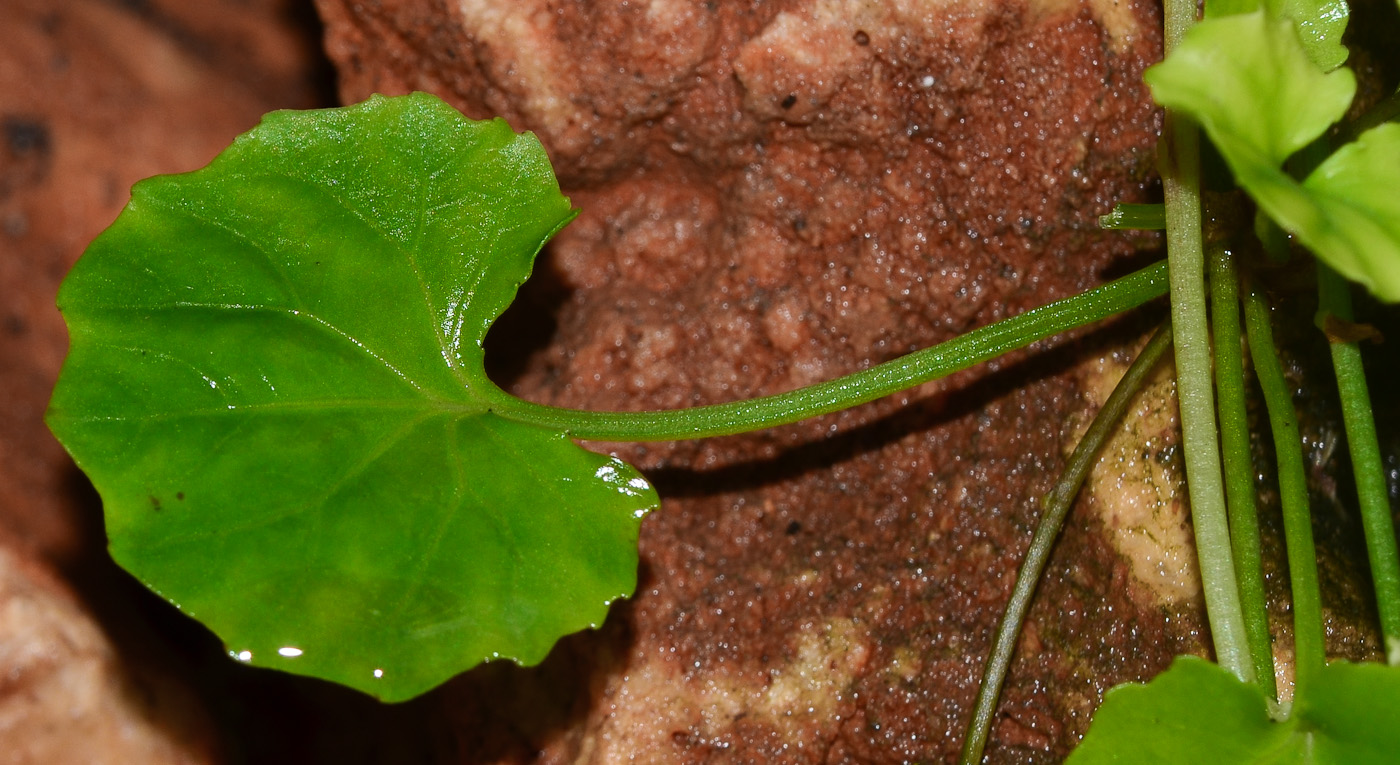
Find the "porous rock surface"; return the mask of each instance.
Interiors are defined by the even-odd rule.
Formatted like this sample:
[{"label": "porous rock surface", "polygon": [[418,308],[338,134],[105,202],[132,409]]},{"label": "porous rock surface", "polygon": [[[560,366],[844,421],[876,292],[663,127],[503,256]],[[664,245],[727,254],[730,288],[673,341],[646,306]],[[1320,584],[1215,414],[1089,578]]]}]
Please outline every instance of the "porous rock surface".
[{"label": "porous rock surface", "polygon": [[144,0],[5,0],[0,3],[0,763],[7,765],[99,764],[188,765],[221,761],[220,753],[237,749],[208,708],[220,694],[199,688],[184,641],[195,631],[183,624],[178,636],[150,621],[173,622],[171,613],[117,570],[105,554],[100,505],[42,419],[68,343],[54,300],[60,281],[91,238],[112,221],[126,202],[131,184],[148,175],[194,170],[271,108],[318,105],[313,79],[317,52],[292,21],[290,0]]},{"label": "porous rock surface", "polygon": [[[1133,260],[1130,240],[1097,231],[1094,216],[1146,193],[1157,122],[1139,75],[1161,53],[1157,8],[1148,2],[789,0],[785,2],[465,0],[318,0],[344,100],[427,89],[475,117],[501,116],[540,135],[581,215],[544,254],[518,312],[506,315],[487,343],[494,365],[518,394],[553,404],[605,410],[682,407],[777,392],[867,367],[1096,284]],[[644,469],[666,499],[643,526],[640,590],[599,632],[568,638],[538,670],[488,669],[463,676],[436,694],[456,729],[465,762],[945,762],[956,754],[993,629],[1071,430],[1064,417],[1087,407],[1080,357],[1113,352],[1103,336],[1014,358],[839,415],[754,435],[680,444],[601,445]],[[1058,762],[1076,743],[1105,687],[1154,674],[1179,650],[1200,650],[1194,599],[1161,606],[1114,548],[1089,498],[1074,515],[1037,598],[992,735],[991,762]]]},{"label": "porous rock surface", "polygon": [[74,501],[75,468],[43,424],[42,416],[68,345],[62,321],[53,301],[62,277],[90,241],[115,218],[128,199],[129,186],[148,175],[195,170],[272,108],[316,105],[306,81],[313,55],[280,16],[288,12],[285,0],[184,3],[168,0],[134,3],[105,0],[7,0],[0,8],[0,296],[0,503],[6,507],[0,519],[21,545],[62,560],[82,553]]},{"label": "porous rock surface", "polygon": [[10,765],[45,765],[56,763],[191,765],[212,761],[211,730],[187,689],[149,677],[133,678],[108,639],[51,571],[34,560],[0,545],[0,668],[0,761]]}]

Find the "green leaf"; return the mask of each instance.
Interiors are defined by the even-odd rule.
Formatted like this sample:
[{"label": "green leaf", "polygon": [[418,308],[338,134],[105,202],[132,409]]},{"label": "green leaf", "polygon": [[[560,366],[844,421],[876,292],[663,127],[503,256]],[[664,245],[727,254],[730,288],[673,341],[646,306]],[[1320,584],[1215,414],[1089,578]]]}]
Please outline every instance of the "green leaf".
[{"label": "green leaf", "polygon": [[1248,14],[1211,18],[1194,25],[1166,60],[1150,68],[1144,75],[1158,104],[1190,114],[1204,128],[1242,184],[1249,188],[1241,174],[1253,173],[1256,167],[1277,168],[1292,154],[1318,137],[1347,110],[1356,89],[1355,77],[1346,68],[1324,74],[1310,61],[1290,21],[1270,19],[1261,11]]},{"label": "green leaf", "polygon": [[1349,19],[1349,8],[1345,0],[1262,0],[1211,0],[1207,0],[1205,7],[1206,18],[1211,19],[1228,15],[1247,14],[1263,8],[1271,19],[1289,19],[1295,23],[1298,35],[1310,60],[1323,71],[1328,72],[1342,65],[1350,53],[1341,41]]},{"label": "green leaf", "polygon": [[1218,665],[1190,656],[1182,656],[1149,684],[1124,684],[1109,690],[1094,716],[1089,733],[1067,761],[1067,765],[1094,765],[1114,762],[1173,765],[1210,762],[1219,765],[1267,761],[1254,756],[1258,753],[1279,750],[1291,732],[1270,719],[1264,695],[1256,686],[1243,683]]},{"label": "green leaf", "polygon": [[1339,272],[1363,284],[1384,301],[1400,302],[1400,194],[1400,126],[1381,125],[1327,159],[1300,185],[1281,168],[1288,156],[1320,136],[1345,110],[1355,91],[1355,78],[1346,68],[1324,75],[1310,63],[1287,21],[1272,22],[1259,12],[1207,20],[1193,27],[1168,60],[1150,69],[1145,75],[1159,104],[1188,113],[1201,123],[1241,185],[1271,218]]},{"label": "green leaf", "polygon": [[1366,131],[1355,142],[1343,146],[1317,167],[1301,186],[1312,207],[1292,221],[1279,218],[1283,225],[1296,233],[1299,239],[1341,274],[1364,285],[1376,296],[1388,302],[1400,302],[1400,124],[1388,123]]},{"label": "green leaf", "polygon": [[1286,720],[1276,721],[1270,714],[1270,706],[1257,686],[1245,684],[1217,665],[1192,656],[1178,657],[1169,670],[1145,685],[1129,684],[1111,689],[1095,715],[1088,735],[1067,761],[1068,765],[1098,765],[1102,763],[1130,763],[1172,765],[1207,762],[1222,765],[1361,765],[1393,763],[1400,748],[1400,668],[1371,664],[1333,663],[1321,669],[1305,698],[1298,698]]},{"label": "green leaf", "polygon": [[1297,724],[1292,737],[1298,759],[1283,762],[1340,763],[1359,765],[1394,763],[1400,750],[1400,667],[1336,662],[1326,666],[1305,697],[1295,701],[1291,720]]},{"label": "green leaf", "polygon": [[638,524],[658,500],[648,483],[625,463],[579,449],[563,433],[501,419],[484,404],[483,337],[528,274],[537,251],[573,215],[534,136],[514,134],[503,121],[471,122],[434,97],[418,94],[332,110],[273,113],[201,171],[142,181],[119,219],[94,242],[66,280],[59,296],[72,344],[48,414],[48,423],[101,492],[113,558],[177,606],[208,624],[243,661],[341,682],[392,702],[413,697],[485,659],[538,662],[559,636],[601,623],[610,602],[635,588]]},{"label": "green leaf", "polygon": [[1278,0],[1265,3],[1276,16],[1293,20],[1297,26],[1297,32],[1310,59],[1324,72],[1330,72],[1345,63],[1350,53],[1342,41],[1349,19],[1349,6],[1342,0]]}]

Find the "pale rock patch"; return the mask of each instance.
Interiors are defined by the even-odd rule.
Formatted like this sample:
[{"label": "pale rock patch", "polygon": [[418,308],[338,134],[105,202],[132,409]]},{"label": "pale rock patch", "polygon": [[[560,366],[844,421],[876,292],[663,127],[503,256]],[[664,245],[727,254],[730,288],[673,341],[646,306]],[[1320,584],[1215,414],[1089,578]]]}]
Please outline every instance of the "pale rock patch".
[{"label": "pale rock patch", "polygon": [[[1180,447],[1180,437],[1173,365],[1163,360],[1149,378],[1088,476],[1083,492],[1089,497],[1115,548],[1130,565],[1132,573],[1151,603],[1166,605],[1184,603],[1200,595],[1201,587],[1184,477],[1180,461],[1172,458]],[[1090,422],[1128,368],[1130,361],[1108,353],[1081,366],[1087,409],[1065,441],[1066,454],[1072,450]]]}]

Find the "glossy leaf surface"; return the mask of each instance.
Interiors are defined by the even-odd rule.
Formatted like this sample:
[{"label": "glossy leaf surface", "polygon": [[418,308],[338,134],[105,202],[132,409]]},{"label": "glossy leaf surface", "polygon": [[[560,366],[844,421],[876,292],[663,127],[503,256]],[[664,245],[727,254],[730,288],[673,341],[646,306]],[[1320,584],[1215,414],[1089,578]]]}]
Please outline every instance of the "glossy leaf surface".
[{"label": "glossy leaf surface", "polygon": [[113,557],[149,586],[215,631],[240,660],[341,682],[387,700],[409,699],[485,659],[541,660],[559,636],[601,623],[609,603],[635,587],[639,520],[658,500],[647,482],[623,462],[584,451],[558,432],[501,419],[485,406],[482,338],[527,276],[539,247],[573,216],[537,141],[499,122],[472,122],[432,96],[417,94],[332,110],[274,113],[199,172],[142,181],[121,217],[95,241],[65,281],[59,299],[73,342],[48,415],[49,424],[102,494]]},{"label": "glossy leaf surface", "polygon": [[1349,18],[1350,10],[1345,0],[1207,0],[1205,7],[1206,18],[1211,19],[1221,16],[1250,13],[1263,8],[1271,18],[1287,19],[1294,22],[1298,35],[1309,58],[1321,71],[1330,71],[1345,63],[1349,53],[1342,40]]},{"label": "glossy leaf surface", "polygon": [[1067,761],[1068,765],[1214,763],[1224,765],[1380,765],[1393,762],[1400,749],[1400,668],[1371,664],[1336,663],[1323,667],[1306,698],[1299,698],[1284,721],[1273,720],[1263,693],[1256,686],[1243,684],[1223,668],[1194,656],[1178,657],[1169,670],[1145,685],[1131,684],[1111,688],[1095,715],[1088,735]]},{"label": "glossy leaf surface", "polygon": [[1168,60],[1150,69],[1145,76],[1160,104],[1183,111],[1199,121],[1242,186],[1272,219],[1340,273],[1366,286],[1381,300],[1400,302],[1400,224],[1396,223],[1400,184],[1400,134],[1393,125],[1373,128],[1352,145],[1342,147],[1300,184],[1283,170],[1284,160],[1319,136],[1344,113],[1356,89],[1355,78],[1346,68],[1324,74],[1309,60],[1290,22],[1257,13],[1209,19],[1194,26]]},{"label": "glossy leaf surface", "polygon": [[1296,222],[1297,236],[1314,251],[1327,254],[1328,263],[1345,276],[1364,285],[1380,298],[1390,302],[1400,302],[1400,124],[1388,123],[1365,132],[1354,142],[1341,147],[1316,168],[1304,181],[1303,187],[1312,205],[1307,217]]},{"label": "glossy leaf surface", "polygon": [[1291,155],[1315,139],[1344,114],[1357,88],[1353,74],[1345,69],[1324,74],[1309,58],[1291,22],[1258,12],[1207,19],[1193,26],[1169,57],[1143,74],[1157,103],[1189,113],[1204,128],[1236,174],[1251,172],[1256,166],[1278,167]]}]

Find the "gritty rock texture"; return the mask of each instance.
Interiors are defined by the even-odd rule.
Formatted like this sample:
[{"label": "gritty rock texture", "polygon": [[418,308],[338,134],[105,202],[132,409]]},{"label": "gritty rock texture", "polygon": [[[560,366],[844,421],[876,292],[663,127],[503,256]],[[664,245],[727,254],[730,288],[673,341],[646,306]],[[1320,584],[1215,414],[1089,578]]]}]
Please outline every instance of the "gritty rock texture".
[{"label": "gritty rock texture", "polygon": [[44,765],[64,762],[118,765],[137,762],[153,765],[190,765],[211,760],[209,725],[186,691],[168,684],[134,683],[108,639],[51,572],[0,546],[0,665],[5,668],[0,683],[0,760],[9,765]]},{"label": "gritty rock texture", "polygon": [[[1174,364],[1161,362],[1136,397],[1126,418],[1104,447],[1082,490],[1092,497],[1093,506],[1115,548],[1130,565],[1134,578],[1144,585],[1137,593],[1147,598],[1143,605],[1171,606],[1200,597],[1201,587],[1180,450],[1181,437],[1175,391]],[[1108,354],[1088,361],[1081,369],[1086,411],[1078,419],[1085,431],[1133,360],[1125,354]],[[1082,432],[1076,427],[1065,448],[1072,450]]]},{"label": "gritty rock texture", "polygon": [[54,300],[61,279],[91,238],[116,217],[133,182],[149,175],[195,169],[272,107],[316,105],[316,49],[292,20],[292,4],[281,0],[240,0],[188,3],[171,0],[6,0],[0,4],[0,763],[189,763],[214,761],[227,746],[206,706],[216,694],[197,688],[187,643],[218,649],[116,570],[107,557],[97,499],[41,420],[68,343]]},{"label": "gritty rock texture", "polygon": [[[516,313],[507,315],[487,343],[500,375],[520,396],[597,410],[679,407],[778,392],[869,366],[1093,285],[1132,261],[1133,242],[1096,231],[1095,215],[1146,193],[1157,123],[1139,74],[1160,52],[1157,11],[1151,3],[802,1],[713,3],[685,0],[619,3],[463,0],[319,1],[345,101],[418,89],[436,92],[475,118],[499,115],[540,135],[582,216],[554,240]],[[1113,333],[1003,361],[854,411],[751,436],[676,444],[602,445],[645,469],[667,499],[643,527],[640,595],[617,608],[604,631],[569,639],[540,670],[513,673],[514,697],[550,700],[530,707],[537,722],[511,724],[510,704],[491,704],[499,673],[470,673],[439,693],[447,712],[466,723],[466,762],[942,762],[955,754],[997,617],[1072,428],[1063,420],[1093,394],[1071,370],[1083,352],[1106,353]],[[1187,596],[1161,607],[1103,533],[1104,522],[1081,507],[1059,548],[1037,602],[994,731],[991,762],[1058,762],[1078,739],[1106,686],[1152,675],[1177,651],[1199,650],[1197,601]]]},{"label": "gritty rock texture", "polygon": [[0,296],[0,495],[4,522],[20,542],[59,558],[76,554],[83,541],[72,518],[82,511],[64,503],[74,497],[75,470],[41,420],[68,343],[54,300],[60,280],[91,239],[118,215],[134,182],[149,175],[196,169],[273,107],[314,105],[316,96],[306,77],[312,53],[281,18],[287,4],[274,1],[213,3],[9,0],[0,7]]}]

